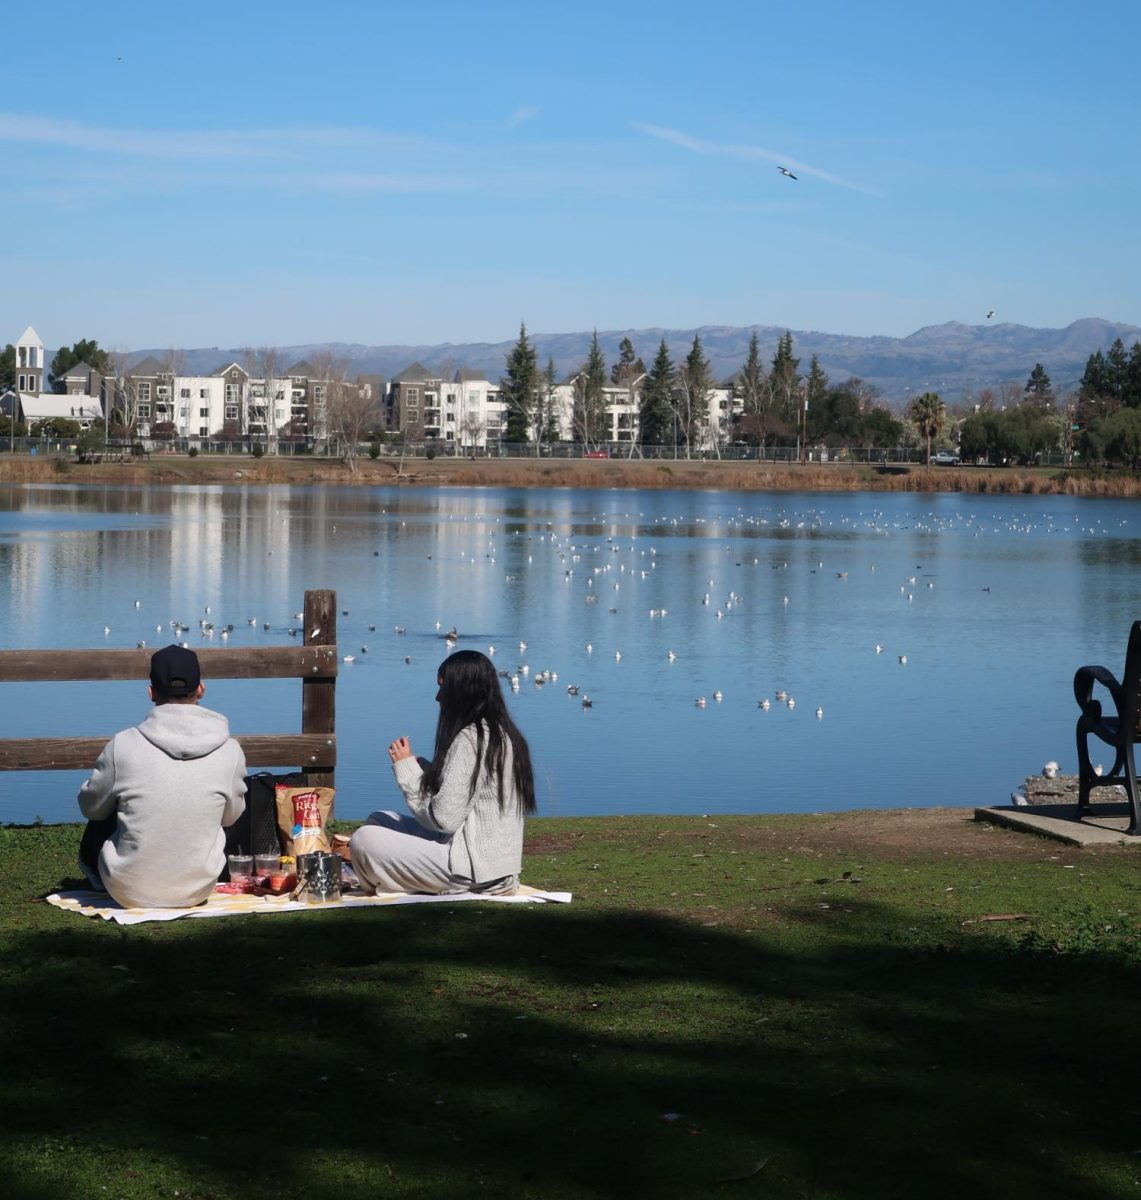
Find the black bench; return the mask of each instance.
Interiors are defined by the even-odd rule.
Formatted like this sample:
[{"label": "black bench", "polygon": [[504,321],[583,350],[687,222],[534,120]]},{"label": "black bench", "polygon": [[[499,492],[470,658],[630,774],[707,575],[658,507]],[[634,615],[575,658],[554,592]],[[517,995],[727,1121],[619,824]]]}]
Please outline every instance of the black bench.
[{"label": "black bench", "polygon": [[[1141,835],[1141,806],[1139,802],[1134,747],[1141,738],[1141,621],[1135,621],[1131,628],[1127,646],[1124,670],[1120,680],[1105,667],[1092,665],[1080,667],[1074,676],[1074,694],[1081,711],[1076,728],[1079,785],[1078,816],[1089,810],[1091,788],[1120,785],[1125,788],[1130,810],[1129,835]],[[1115,754],[1113,768],[1108,774],[1096,775],[1090,761],[1088,739],[1091,734],[1112,747]],[[1103,688],[1112,704],[1112,712],[1106,712],[1101,699],[1093,697],[1097,684]]]}]

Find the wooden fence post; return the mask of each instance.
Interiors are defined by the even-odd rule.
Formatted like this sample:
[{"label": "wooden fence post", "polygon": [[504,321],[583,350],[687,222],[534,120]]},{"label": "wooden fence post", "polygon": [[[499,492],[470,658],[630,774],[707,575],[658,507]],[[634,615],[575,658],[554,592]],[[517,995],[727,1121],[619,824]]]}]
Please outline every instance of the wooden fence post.
[{"label": "wooden fence post", "polygon": [[[335,730],[335,700],[337,663],[333,662],[331,673],[304,679],[302,687],[302,733],[307,734],[322,734],[333,735]],[[337,609],[336,591],[328,589],[306,591],[304,602],[304,641],[306,646],[335,646],[337,639]],[[312,786],[334,787],[334,771],[307,772],[307,779]]]}]

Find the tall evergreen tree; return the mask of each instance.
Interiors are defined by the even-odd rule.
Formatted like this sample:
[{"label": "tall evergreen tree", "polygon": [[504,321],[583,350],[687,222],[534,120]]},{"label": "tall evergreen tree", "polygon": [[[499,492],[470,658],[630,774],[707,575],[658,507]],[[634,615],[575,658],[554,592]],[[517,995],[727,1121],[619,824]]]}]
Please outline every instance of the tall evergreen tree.
[{"label": "tall evergreen tree", "polygon": [[597,446],[608,438],[608,416],[604,389],[606,384],[606,365],[595,329],[593,334],[587,361],[580,374],[580,409],[576,416],[576,440],[581,440],[586,447]]},{"label": "tall evergreen tree", "polygon": [[1088,358],[1079,387],[1081,399],[1086,400],[1103,396],[1108,393],[1109,389],[1108,371],[1103,352],[1099,349],[1092,353]]},{"label": "tall evergreen tree", "polygon": [[771,377],[774,399],[780,418],[790,425],[796,425],[799,417],[799,359],[793,356],[793,339],[790,331],[786,331],[780,338],[772,363]]},{"label": "tall evergreen tree", "polygon": [[1112,395],[1119,405],[1122,401],[1128,379],[1128,357],[1122,339],[1119,337],[1114,340],[1106,354],[1105,359],[1107,371],[1107,381]]},{"label": "tall evergreen tree", "polygon": [[734,383],[734,394],[741,402],[741,416],[738,424],[740,433],[747,440],[763,446],[767,440],[768,428],[768,418],[772,397],[770,381],[766,379],[760,357],[757,334],[755,330],[751,333],[746,360]]},{"label": "tall evergreen tree", "polygon": [[[686,457],[689,458],[709,417],[709,400],[713,382],[709,363],[704,354],[699,335],[695,335],[692,346],[678,374],[678,385],[675,393],[678,404],[678,427],[686,448]],[[714,437],[719,441],[720,430],[714,430]]]},{"label": "tall evergreen tree", "polygon": [[676,374],[664,337],[656,356],[647,374],[641,394],[640,429],[641,442],[645,446],[660,446],[670,443],[674,413],[674,390],[676,382]]},{"label": "tall evergreen tree", "polygon": [[1079,396],[1075,415],[1077,423],[1085,427],[1106,417],[1119,407],[1112,369],[1104,353],[1099,349],[1089,356],[1079,387]]},{"label": "tall evergreen tree", "polygon": [[8,343],[0,354],[0,390],[15,389],[16,381],[16,352],[14,344]]},{"label": "tall evergreen tree", "polygon": [[1124,403],[1133,408],[1141,407],[1141,341],[1135,341],[1130,351],[1125,391],[1123,397]]},{"label": "tall evergreen tree", "polygon": [[751,333],[747,356],[737,380],[737,393],[742,403],[743,412],[747,415],[754,415],[760,412],[762,401],[762,392],[764,381],[764,374],[760,359],[757,334],[755,330]]},{"label": "tall evergreen tree", "polygon": [[539,382],[536,351],[528,339],[525,323],[521,323],[519,338],[506,358],[506,372],[500,381],[500,394],[507,407],[507,420],[505,430],[506,441],[510,443],[524,443],[529,440],[537,390]]},{"label": "tall evergreen tree", "polygon": [[619,346],[619,358],[611,368],[610,377],[611,383],[620,386],[628,386],[640,376],[645,374],[646,370],[642,361],[637,355],[631,340],[627,337],[622,337]]},{"label": "tall evergreen tree", "polygon": [[[809,366],[809,376],[805,383],[804,401],[806,405],[804,417],[804,437],[809,436],[809,420],[815,421],[815,436],[823,437],[827,432],[840,433],[835,424],[837,414],[845,405],[842,400],[847,396],[847,392],[841,392],[841,396],[837,397],[830,428],[828,422],[819,421],[817,417],[823,415],[824,397],[828,395],[828,375],[824,370],[819,359],[813,354]],[[859,413],[859,401],[854,406]]]},{"label": "tall evergreen tree", "polygon": [[1050,378],[1040,361],[1034,367],[1028,379],[1024,390],[1026,398],[1037,406],[1045,409],[1052,407],[1054,398]]}]

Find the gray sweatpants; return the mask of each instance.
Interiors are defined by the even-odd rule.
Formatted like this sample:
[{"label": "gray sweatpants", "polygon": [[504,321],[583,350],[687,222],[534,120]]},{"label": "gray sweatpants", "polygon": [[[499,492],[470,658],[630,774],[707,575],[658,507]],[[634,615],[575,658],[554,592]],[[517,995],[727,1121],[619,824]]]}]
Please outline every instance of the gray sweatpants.
[{"label": "gray sweatpants", "polygon": [[366,891],[429,894],[457,893],[471,890],[493,895],[514,895],[519,885],[516,874],[478,883],[449,871],[450,836],[425,829],[411,815],[385,811],[373,812],[351,836],[349,846],[353,869]]},{"label": "gray sweatpants", "polygon": [[371,813],[363,825],[352,834],[349,845],[353,869],[366,891],[437,894],[464,889],[464,881],[455,881],[449,871],[450,836],[423,828],[411,815],[383,811]]}]

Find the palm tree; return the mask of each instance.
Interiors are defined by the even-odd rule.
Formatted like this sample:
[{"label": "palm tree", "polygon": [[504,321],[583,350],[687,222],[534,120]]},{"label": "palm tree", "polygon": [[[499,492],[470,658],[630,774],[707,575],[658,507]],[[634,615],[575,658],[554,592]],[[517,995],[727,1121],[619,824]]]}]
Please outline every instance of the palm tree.
[{"label": "palm tree", "polygon": [[933,392],[927,392],[913,399],[908,410],[909,418],[921,437],[926,440],[926,455],[928,468],[931,462],[931,447],[932,439],[938,436],[943,427],[946,414],[945,406],[938,394]]}]

